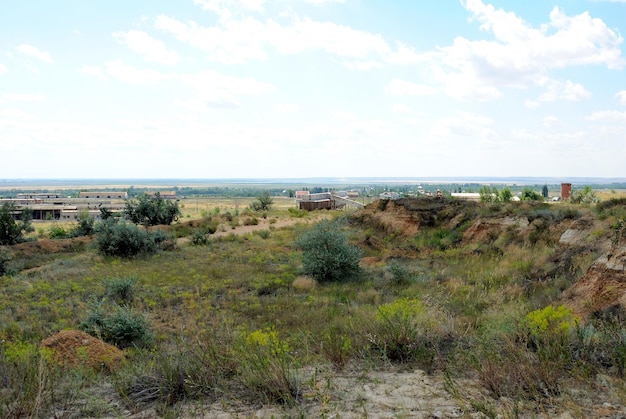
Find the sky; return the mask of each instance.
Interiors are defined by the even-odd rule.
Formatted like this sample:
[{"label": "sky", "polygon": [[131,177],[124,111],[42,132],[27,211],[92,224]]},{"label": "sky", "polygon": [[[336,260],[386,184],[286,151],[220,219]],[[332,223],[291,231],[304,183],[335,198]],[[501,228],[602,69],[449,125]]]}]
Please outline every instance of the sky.
[{"label": "sky", "polygon": [[626,30],[626,0],[434,0],[98,0],[0,0],[0,179],[55,178],[192,178],[199,179],[344,177],[626,177],[626,56],[623,49]]}]

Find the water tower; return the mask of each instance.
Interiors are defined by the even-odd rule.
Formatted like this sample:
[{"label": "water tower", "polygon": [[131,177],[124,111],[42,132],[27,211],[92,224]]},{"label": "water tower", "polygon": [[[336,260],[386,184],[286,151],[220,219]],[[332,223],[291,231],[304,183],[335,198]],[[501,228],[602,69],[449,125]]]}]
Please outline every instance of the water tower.
[{"label": "water tower", "polygon": [[565,200],[569,198],[571,195],[572,188],[572,184],[570,183],[561,183],[561,200]]}]

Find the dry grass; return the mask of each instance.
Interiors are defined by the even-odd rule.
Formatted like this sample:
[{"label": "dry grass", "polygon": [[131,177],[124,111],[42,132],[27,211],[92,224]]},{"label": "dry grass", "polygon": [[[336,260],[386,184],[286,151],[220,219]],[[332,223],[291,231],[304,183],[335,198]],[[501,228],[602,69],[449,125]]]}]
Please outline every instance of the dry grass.
[{"label": "dry grass", "polygon": [[[529,311],[554,301],[562,285],[571,281],[574,274],[557,270],[567,255],[569,267],[584,266],[593,252],[563,255],[557,240],[543,240],[532,246],[522,231],[499,230],[488,243],[466,243],[454,240],[443,247],[434,232],[415,238],[388,235],[368,225],[349,224],[353,241],[367,247],[364,237],[378,245],[367,249],[373,263],[364,263],[364,273],[358,282],[320,285],[300,272],[301,258],[293,243],[317,214],[298,220],[280,208],[293,202],[281,199],[265,219],[258,213],[259,227],[272,230],[266,238],[253,234],[232,234],[251,225],[208,236],[206,244],[194,246],[181,244],[176,250],[160,253],[152,257],[129,260],[100,257],[87,247],[82,252],[66,251],[50,254],[43,249],[29,248],[28,260],[37,260],[37,269],[23,270],[16,278],[0,277],[4,297],[0,302],[0,339],[39,341],[53,330],[75,327],[88,312],[91,302],[111,298],[106,289],[107,278],[135,277],[133,299],[127,304],[150,319],[157,343],[150,350],[134,349],[122,373],[132,394],[148,394],[172,407],[188,398],[263,395],[260,401],[297,402],[307,382],[290,382],[295,367],[349,369],[351,363],[383,369],[398,361],[390,355],[392,340],[383,341],[383,332],[415,332],[399,334],[403,346],[399,358],[405,369],[423,367],[434,373],[443,370],[458,374],[450,379],[476,374],[493,394],[515,397],[524,402],[549,398],[561,382],[547,381],[555,365],[537,360],[537,348],[516,346],[527,342],[519,336],[518,324]],[[249,200],[183,200],[184,221],[202,218],[202,212],[212,215],[218,207],[221,221],[227,211],[241,221]],[[614,372],[582,359],[576,370],[564,369],[559,377],[584,379],[579,370],[615,376]],[[390,330],[382,327],[376,313],[400,300],[408,305],[392,313]],[[405,317],[413,301],[422,301],[424,318]],[[192,235],[201,223],[189,223],[187,234]],[[203,354],[215,355],[219,362],[210,364]],[[275,342],[274,346],[264,344],[269,335]],[[323,212],[324,217],[345,213]],[[202,377],[220,378],[206,383]],[[298,222],[289,226],[282,223],[286,220]],[[593,249],[594,244],[586,241],[583,245]],[[254,357],[243,360],[242,352]],[[276,372],[283,374],[277,385]],[[281,391],[271,393],[271,386]]]}]

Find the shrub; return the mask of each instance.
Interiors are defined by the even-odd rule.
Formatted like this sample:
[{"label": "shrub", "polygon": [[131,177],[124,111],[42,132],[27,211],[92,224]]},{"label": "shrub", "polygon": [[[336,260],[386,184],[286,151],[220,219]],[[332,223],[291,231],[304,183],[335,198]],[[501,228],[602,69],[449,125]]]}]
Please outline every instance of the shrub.
[{"label": "shrub", "polygon": [[158,248],[158,243],[163,242],[165,237],[163,232],[159,232],[151,233],[132,224],[125,222],[118,222],[114,219],[109,219],[99,224],[96,230],[96,246],[99,252],[104,255],[131,258],[141,254],[148,254],[155,253]]},{"label": "shrub", "polygon": [[412,282],[412,275],[407,267],[396,260],[392,260],[388,265],[388,269],[391,275],[391,280],[393,284],[400,285],[406,285]]},{"label": "shrub", "polygon": [[70,236],[69,235],[69,234],[63,227],[59,226],[54,226],[49,229],[48,237],[51,239],[64,239]]},{"label": "shrub", "polygon": [[6,275],[10,273],[10,270],[7,263],[11,261],[11,256],[9,252],[7,250],[0,248],[0,276]]},{"label": "shrub", "polygon": [[349,336],[339,326],[334,326],[323,333],[321,343],[322,347],[322,351],[326,357],[332,364],[333,368],[339,371],[343,370],[348,361],[349,361],[353,351],[352,342]]},{"label": "shrub", "polygon": [[207,231],[203,229],[198,230],[194,231],[190,238],[190,241],[192,245],[199,246],[208,244],[209,240]]},{"label": "shrub", "polygon": [[145,316],[141,314],[135,313],[128,307],[116,306],[112,312],[108,312],[101,303],[96,305],[93,309],[88,312],[86,318],[79,325],[80,330],[99,338],[120,348],[133,347],[147,347],[151,345],[153,341],[153,336],[150,324]]},{"label": "shrub", "polygon": [[269,238],[271,234],[270,230],[256,230],[252,233],[256,235],[257,235],[263,239],[265,239],[264,240]]},{"label": "shrub", "polygon": [[95,222],[94,217],[91,216],[87,210],[84,210],[79,213],[78,225],[71,230],[70,235],[73,237],[89,236],[94,234],[95,230],[94,225]]},{"label": "shrub", "polygon": [[259,222],[257,218],[255,217],[248,217],[243,220],[243,225],[247,226],[252,225],[258,225]]},{"label": "shrub", "polygon": [[313,277],[320,282],[325,282],[345,280],[355,276],[359,271],[359,260],[361,253],[359,248],[348,243],[346,236],[340,229],[338,223],[325,220],[315,225],[312,229],[300,235],[296,240],[296,244],[303,252],[302,260],[305,274]]},{"label": "shrub", "polygon": [[295,367],[295,363],[290,353],[289,345],[278,338],[277,332],[272,328],[258,330],[248,333],[243,331],[236,342],[236,351],[240,360],[238,371],[241,383],[257,397],[262,397],[268,402],[274,402],[291,405],[297,401],[301,394],[301,387]]},{"label": "shrub", "polygon": [[288,212],[290,216],[298,218],[302,218],[306,216],[309,213],[305,210],[302,210],[297,208],[293,208],[293,207],[288,209]]},{"label": "shrub", "polygon": [[375,318],[374,330],[370,334],[369,339],[374,348],[382,353],[385,358],[395,362],[406,362],[419,357],[429,358],[434,355],[424,346],[424,341],[420,338],[425,335],[428,317],[425,305],[420,301],[401,298],[390,303],[379,306]]},{"label": "shrub", "polygon": [[106,289],[107,295],[117,302],[120,303],[128,303],[133,301],[134,295],[135,286],[136,278],[131,276],[132,277],[118,278],[113,278],[107,281],[106,285]]},{"label": "shrub", "polygon": [[268,190],[263,193],[257,199],[250,204],[250,208],[254,211],[266,211],[270,209],[273,204],[273,200]]}]

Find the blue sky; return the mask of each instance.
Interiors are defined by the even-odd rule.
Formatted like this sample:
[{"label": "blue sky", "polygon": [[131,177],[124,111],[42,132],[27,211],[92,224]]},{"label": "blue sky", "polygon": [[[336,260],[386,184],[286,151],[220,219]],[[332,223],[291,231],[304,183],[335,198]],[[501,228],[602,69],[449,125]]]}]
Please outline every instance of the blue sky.
[{"label": "blue sky", "polygon": [[485,0],[394,1],[372,0],[142,0],[132,1],[32,0],[0,0],[0,178],[228,178],[492,176],[626,177],[626,59],[623,36],[626,31],[626,0],[489,1]]}]

